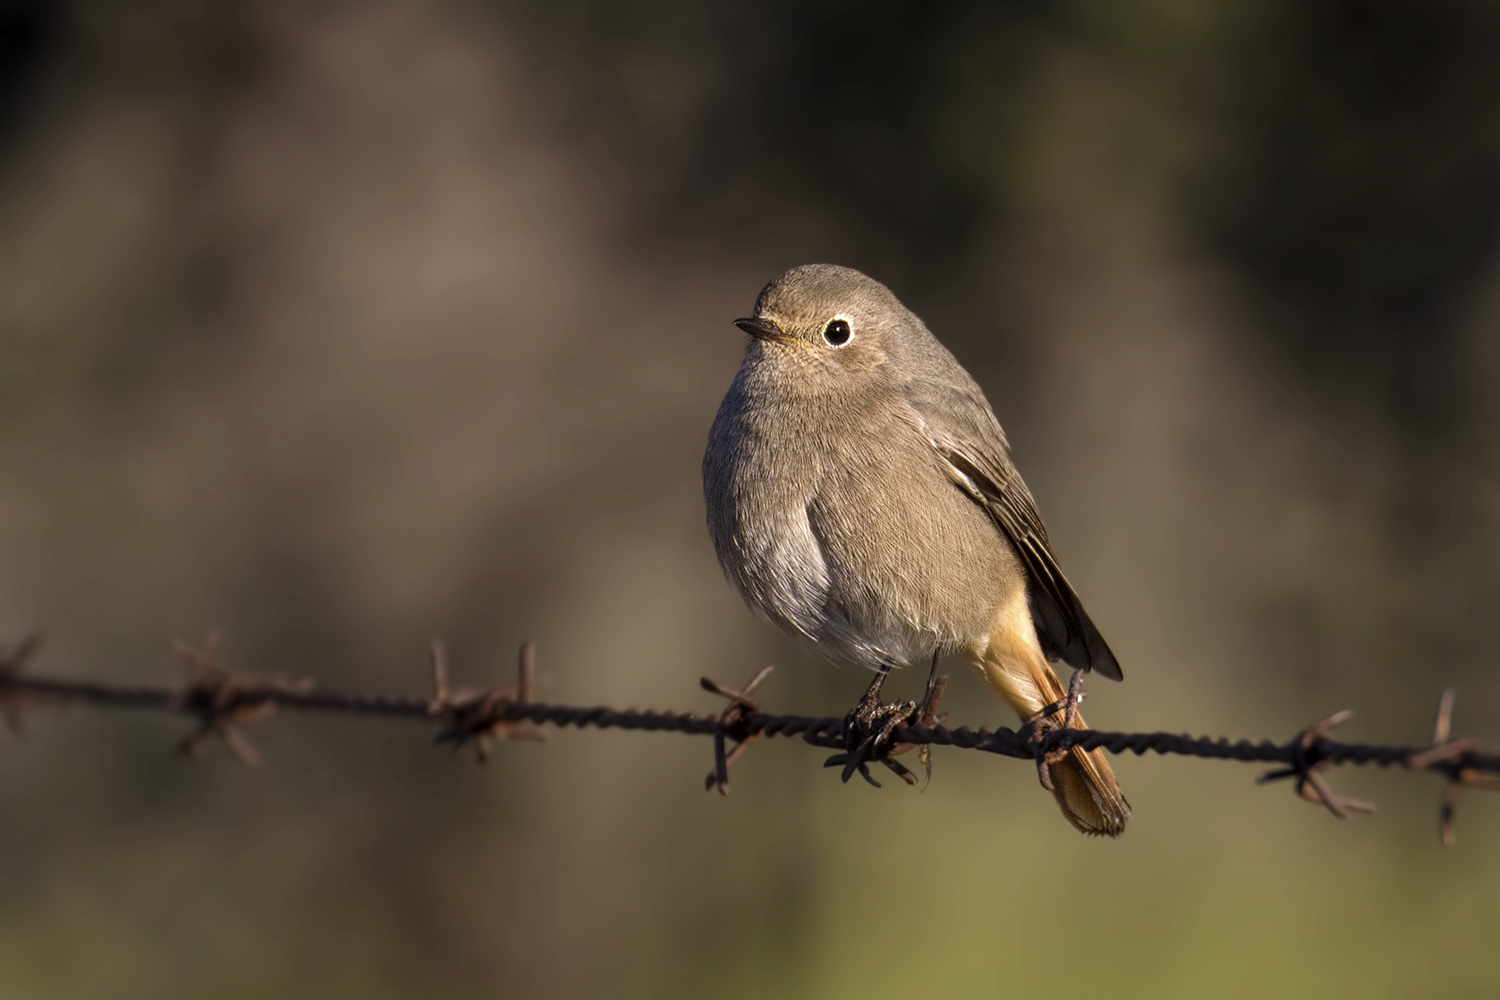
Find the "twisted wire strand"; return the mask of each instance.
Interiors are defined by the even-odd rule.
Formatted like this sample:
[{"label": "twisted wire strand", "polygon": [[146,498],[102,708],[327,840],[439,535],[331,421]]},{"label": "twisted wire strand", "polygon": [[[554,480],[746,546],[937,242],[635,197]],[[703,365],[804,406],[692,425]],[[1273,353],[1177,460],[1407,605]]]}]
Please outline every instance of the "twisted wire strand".
[{"label": "twisted wire strand", "polygon": [[1431,745],[1415,746],[1339,742],[1327,734],[1352,714],[1343,711],[1304,729],[1284,744],[1159,732],[1116,732],[1023,726],[1020,730],[946,728],[936,710],[948,678],[935,676],[924,703],[880,744],[839,718],[765,713],[752,695],[772,669],[766,666],[737,691],[704,677],[700,687],[729,703],[716,715],[534,702],[534,645],[522,645],[514,686],[477,690],[451,689],[446,649],[436,641],[431,648],[433,696],[427,699],[317,689],[311,680],[226,669],[218,659],[219,635],[213,632],[201,645],[176,644],[190,678],[181,686],[128,685],[95,680],[34,677],[21,672],[39,644],[33,635],[0,656],[0,715],[15,729],[24,709],[35,703],[56,702],[180,713],[196,719],[197,726],[178,744],[181,751],[194,756],[216,739],[243,764],[256,765],[261,756],[241,730],[244,725],[265,719],[276,709],[423,720],[443,725],[435,740],[459,748],[472,744],[482,761],[495,740],[543,739],[545,726],[681,733],[712,738],[714,765],[704,786],[728,795],[730,766],[758,739],[799,737],[809,744],[842,751],[824,763],[842,767],[845,782],[856,772],[877,787],[869,765],[882,764],[904,781],[915,785],[917,776],[895,758],[915,747],[920,761],[930,768],[930,746],[949,746],[1034,762],[1042,785],[1051,789],[1049,767],[1072,747],[1281,765],[1259,776],[1260,783],[1290,779],[1296,793],[1338,817],[1375,811],[1374,804],[1336,794],[1318,773],[1335,764],[1394,766],[1437,773],[1448,782],[1438,813],[1442,843],[1452,845],[1457,802],[1467,788],[1500,790],[1500,758],[1475,741],[1451,737],[1452,690],[1439,700]]},{"label": "twisted wire strand", "polygon": [[[984,729],[902,726],[891,735],[894,742],[951,747],[1028,760],[1077,747],[1143,755],[1147,753],[1294,766],[1343,765],[1403,766],[1432,747],[1344,742],[1319,737],[1303,746],[1300,736],[1286,743],[1156,732],[1116,732],[1092,730],[1055,730],[1039,737],[1008,728]],[[445,717],[454,706],[430,699],[325,690],[298,690],[279,684],[240,683],[225,692],[202,686],[155,686],[35,677],[0,672],[0,695],[27,695],[41,699],[121,708],[152,709],[197,716],[218,715],[227,717],[248,706],[272,705],[289,710],[431,720]],[[844,739],[844,718],[744,712],[734,718],[667,711],[500,701],[466,723],[471,733],[519,722],[562,728],[614,729],[725,737],[742,742],[751,737]],[[1423,768],[1450,775],[1460,770],[1500,776],[1500,756],[1473,749],[1428,764]]]}]

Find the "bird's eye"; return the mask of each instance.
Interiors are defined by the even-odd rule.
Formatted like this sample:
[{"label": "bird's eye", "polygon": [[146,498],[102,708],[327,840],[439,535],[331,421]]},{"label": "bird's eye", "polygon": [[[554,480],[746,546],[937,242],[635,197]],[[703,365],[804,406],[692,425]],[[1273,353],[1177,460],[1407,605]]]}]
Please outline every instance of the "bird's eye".
[{"label": "bird's eye", "polygon": [[840,347],[848,343],[852,336],[852,331],[847,321],[843,319],[833,319],[825,328],[823,332],[823,338],[830,346]]}]

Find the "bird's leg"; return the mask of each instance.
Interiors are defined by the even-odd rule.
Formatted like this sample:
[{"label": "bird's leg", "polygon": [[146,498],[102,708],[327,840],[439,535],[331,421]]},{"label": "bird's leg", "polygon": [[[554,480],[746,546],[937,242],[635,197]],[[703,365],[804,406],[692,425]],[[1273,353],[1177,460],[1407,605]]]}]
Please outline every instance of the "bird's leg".
[{"label": "bird's leg", "polygon": [[854,710],[863,718],[867,718],[869,714],[881,708],[880,695],[891,668],[887,665],[882,665],[877,668],[869,686]]},{"label": "bird's leg", "polygon": [[1084,695],[1082,687],[1083,683],[1083,677],[1087,668],[1075,666],[1070,679],[1067,697],[1064,703],[1063,720],[1063,728],[1075,728],[1075,723],[1079,717],[1077,708]]},{"label": "bird's leg", "polygon": [[879,760],[910,785],[916,782],[915,776],[906,768],[889,757],[891,734],[911,720],[918,710],[917,703],[909,702],[881,703],[880,694],[891,666],[883,664],[877,668],[876,675],[860,700],[845,718],[844,752],[828,759],[824,766],[843,766],[842,780],[846,782],[857,772],[875,787],[881,787],[868,771],[868,761]]},{"label": "bird's leg", "polygon": [[[945,691],[948,678],[938,674],[938,667],[941,651],[936,649],[933,656],[923,700],[918,707],[913,722],[920,727],[934,727],[940,725],[947,716],[938,714],[938,706]],[[925,768],[927,780],[931,782],[932,762],[930,744],[918,744],[918,759]],[[897,748],[894,752],[901,753],[904,748]]]},{"label": "bird's leg", "polygon": [[862,698],[846,719],[846,743],[851,751],[865,745],[877,755],[894,730],[911,718],[918,707],[913,701],[882,703],[880,697],[883,685],[890,672],[890,666],[882,665]]},{"label": "bird's leg", "polygon": [[925,689],[924,698],[918,707],[919,711],[919,718],[923,720],[935,719],[936,709],[946,686],[946,677],[941,677],[938,673],[938,667],[941,651],[934,652]]}]

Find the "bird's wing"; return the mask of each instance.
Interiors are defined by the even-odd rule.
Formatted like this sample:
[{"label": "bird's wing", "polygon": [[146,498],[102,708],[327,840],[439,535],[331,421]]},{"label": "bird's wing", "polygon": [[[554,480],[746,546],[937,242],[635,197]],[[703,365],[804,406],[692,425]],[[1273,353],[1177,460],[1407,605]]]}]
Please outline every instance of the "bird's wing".
[{"label": "bird's wing", "polygon": [[1007,441],[980,389],[966,376],[961,378],[917,379],[907,384],[905,397],[944,469],[957,486],[982,507],[1013,546],[1031,579],[1030,601],[1039,640],[1049,658],[1060,658],[1075,668],[1091,669],[1112,680],[1123,679],[1119,663],[1089,616],[1059,566],[1031,494],[1009,458]]}]

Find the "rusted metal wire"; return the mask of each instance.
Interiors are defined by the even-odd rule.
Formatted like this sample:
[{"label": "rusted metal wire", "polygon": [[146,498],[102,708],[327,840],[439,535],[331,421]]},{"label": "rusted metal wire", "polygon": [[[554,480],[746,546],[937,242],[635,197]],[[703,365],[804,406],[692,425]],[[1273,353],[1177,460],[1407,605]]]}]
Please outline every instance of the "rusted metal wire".
[{"label": "rusted metal wire", "polygon": [[[704,786],[728,794],[730,766],[758,739],[797,737],[821,747],[848,747],[845,717],[768,714],[751,695],[772,671],[765,667],[738,691],[703,677],[703,689],[728,699],[729,705],[717,715],[538,703],[531,700],[535,666],[533,645],[522,646],[516,685],[495,689],[451,690],[446,652],[439,642],[431,647],[432,699],[319,690],[311,680],[228,670],[219,660],[219,638],[215,632],[200,646],[176,645],[190,676],[182,686],[132,685],[28,676],[21,669],[37,650],[37,637],[29,637],[0,659],[0,715],[16,728],[22,707],[45,703],[82,703],[104,707],[152,709],[193,716],[199,723],[178,748],[195,757],[215,737],[241,762],[254,766],[260,758],[240,727],[267,719],[275,708],[443,722],[435,741],[459,748],[473,743],[482,761],[494,740],[545,738],[541,727],[615,729],[707,736],[714,740],[714,767]],[[888,749],[870,761],[884,764],[905,779],[911,773],[891,758],[917,748],[924,764],[931,746],[946,746],[1036,762],[1049,760],[1074,747],[1140,755],[1149,753],[1281,765],[1260,778],[1261,783],[1291,778],[1296,793],[1343,819],[1349,812],[1374,812],[1373,804],[1335,795],[1320,774],[1339,765],[1394,766],[1437,773],[1449,782],[1439,815],[1443,843],[1453,843],[1454,809],[1465,788],[1500,789],[1500,758],[1472,740],[1451,739],[1452,690],[1443,693],[1430,746],[1413,746],[1342,742],[1331,739],[1328,732],[1353,714],[1343,711],[1303,730],[1286,743],[1166,733],[1055,729],[1039,735],[1032,730],[946,728],[936,710],[946,678],[939,678],[914,723],[895,728]]]}]

